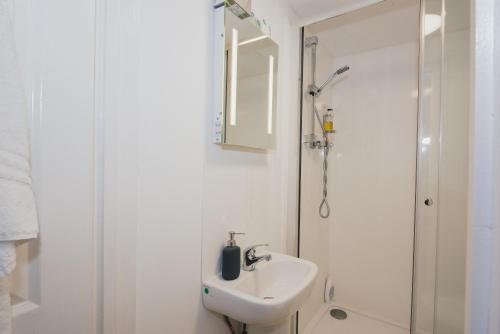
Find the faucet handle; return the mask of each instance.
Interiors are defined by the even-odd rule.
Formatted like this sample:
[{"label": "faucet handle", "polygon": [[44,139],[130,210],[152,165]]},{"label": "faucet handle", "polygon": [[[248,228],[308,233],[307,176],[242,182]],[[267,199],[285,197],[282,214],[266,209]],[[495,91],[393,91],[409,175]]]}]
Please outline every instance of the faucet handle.
[{"label": "faucet handle", "polygon": [[268,247],[269,245],[269,243],[265,243],[263,244],[259,244],[251,246],[251,248],[264,247]]},{"label": "faucet handle", "polygon": [[244,253],[245,254],[255,254],[256,248],[259,247],[266,247],[270,245],[267,243],[263,244],[258,244],[245,248]]}]

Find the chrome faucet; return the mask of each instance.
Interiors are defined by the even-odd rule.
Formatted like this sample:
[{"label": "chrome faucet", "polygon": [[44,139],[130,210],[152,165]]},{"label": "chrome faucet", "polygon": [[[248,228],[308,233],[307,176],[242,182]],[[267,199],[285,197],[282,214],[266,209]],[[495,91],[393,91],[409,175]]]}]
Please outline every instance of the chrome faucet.
[{"label": "chrome faucet", "polygon": [[257,256],[255,255],[257,246],[258,247],[267,246],[269,246],[269,244],[258,244],[244,249],[243,254],[243,262],[242,269],[245,271],[254,271],[257,263],[262,261],[264,260],[269,262],[272,258],[271,254],[267,254],[262,256]]}]

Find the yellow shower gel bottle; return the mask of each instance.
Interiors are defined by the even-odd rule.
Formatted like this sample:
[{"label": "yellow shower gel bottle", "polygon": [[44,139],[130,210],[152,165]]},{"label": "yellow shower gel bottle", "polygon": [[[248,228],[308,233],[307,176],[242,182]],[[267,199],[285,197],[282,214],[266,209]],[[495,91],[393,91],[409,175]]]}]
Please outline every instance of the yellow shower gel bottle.
[{"label": "yellow shower gel bottle", "polygon": [[335,131],[333,119],[333,109],[329,108],[328,108],[326,113],[323,116],[323,129],[325,133],[335,133]]}]

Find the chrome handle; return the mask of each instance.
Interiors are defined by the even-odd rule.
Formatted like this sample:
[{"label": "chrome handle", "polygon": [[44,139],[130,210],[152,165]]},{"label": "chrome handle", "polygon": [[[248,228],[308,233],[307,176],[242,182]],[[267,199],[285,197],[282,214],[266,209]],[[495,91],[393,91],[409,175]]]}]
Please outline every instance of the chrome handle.
[{"label": "chrome handle", "polygon": [[244,253],[245,255],[250,254],[252,254],[252,256],[255,252],[257,247],[266,247],[270,245],[267,243],[264,244],[259,244],[255,245],[245,248]]}]

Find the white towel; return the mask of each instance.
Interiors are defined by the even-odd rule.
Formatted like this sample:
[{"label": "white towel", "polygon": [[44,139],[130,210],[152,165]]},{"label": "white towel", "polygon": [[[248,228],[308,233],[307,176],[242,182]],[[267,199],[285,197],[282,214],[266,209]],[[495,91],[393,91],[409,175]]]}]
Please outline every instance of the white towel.
[{"label": "white towel", "polygon": [[7,275],[15,268],[15,240],[35,238],[38,233],[37,217],[34,196],[31,186],[29,132],[24,92],[16,56],[13,31],[7,0],[0,0],[0,334],[11,334],[12,312],[10,302],[10,295]]},{"label": "white towel", "polygon": [[35,202],[31,185],[30,168],[30,158],[29,135],[25,97],[20,73],[18,69],[12,25],[6,0],[0,0],[0,241],[9,241],[33,238],[37,236],[38,230]]},{"label": "white towel", "polygon": [[0,333],[4,334],[8,334],[12,332],[12,313],[11,309],[10,304],[9,282],[7,277],[0,277]]},{"label": "white towel", "polygon": [[16,262],[16,258],[15,241],[0,241],[0,278],[6,276],[11,273],[15,266]]}]

